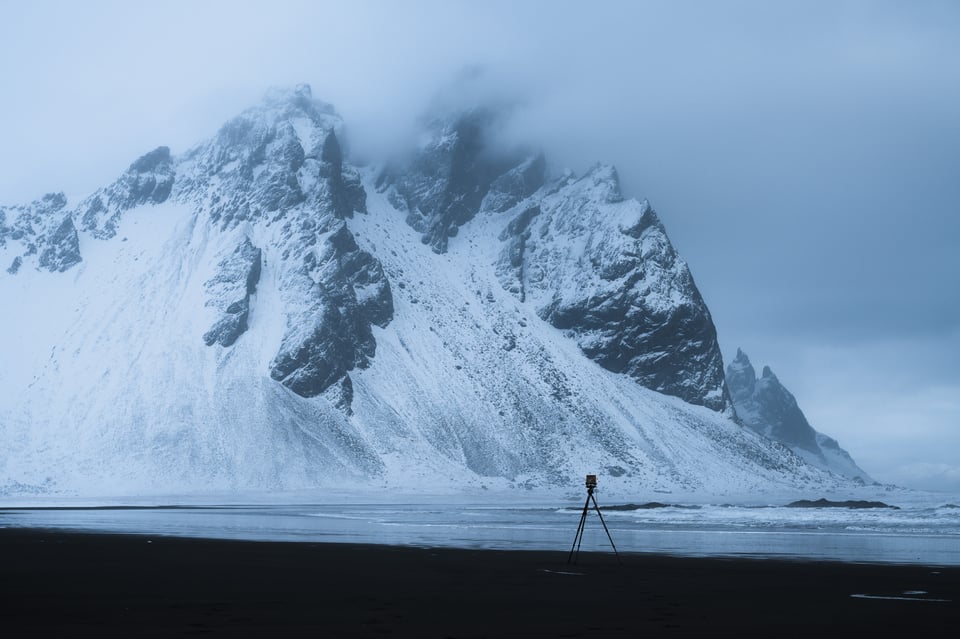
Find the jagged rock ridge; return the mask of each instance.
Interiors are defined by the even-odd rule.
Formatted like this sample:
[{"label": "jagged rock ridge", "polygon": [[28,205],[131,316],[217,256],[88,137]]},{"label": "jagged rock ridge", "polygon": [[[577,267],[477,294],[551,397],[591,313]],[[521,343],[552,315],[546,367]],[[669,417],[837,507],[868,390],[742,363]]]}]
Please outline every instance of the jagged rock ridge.
[{"label": "jagged rock ridge", "polygon": [[67,201],[63,193],[51,193],[26,206],[0,207],[0,249],[17,242],[22,248],[22,252],[14,257],[6,272],[14,276],[21,267],[26,257],[37,256],[38,267],[53,272],[63,272],[82,261],[79,248],[79,239],[70,212],[65,210]]},{"label": "jagged rock ridge", "polygon": [[727,382],[736,412],[744,424],[767,437],[784,444],[818,467],[866,482],[873,482],[866,473],[860,469],[849,454],[838,445],[837,441],[813,429],[798,405],[795,398],[781,383],[769,367],[765,365],[759,379],[748,357],[742,350],[738,349],[735,359],[728,365],[726,374]]}]

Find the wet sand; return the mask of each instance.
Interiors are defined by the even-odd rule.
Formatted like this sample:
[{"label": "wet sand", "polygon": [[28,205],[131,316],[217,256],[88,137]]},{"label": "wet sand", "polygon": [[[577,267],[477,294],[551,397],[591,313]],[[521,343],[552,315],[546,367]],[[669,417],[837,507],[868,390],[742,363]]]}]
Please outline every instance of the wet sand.
[{"label": "wet sand", "polygon": [[119,637],[147,636],[398,637],[484,637],[845,636],[953,637],[960,627],[960,567],[873,565],[771,560],[682,558],[642,554],[622,555],[622,566],[609,554],[582,553],[576,566],[566,565],[566,549],[550,552],[461,550],[337,544],[230,541],[75,533],[42,530],[0,529],[0,612],[4,636]]}]

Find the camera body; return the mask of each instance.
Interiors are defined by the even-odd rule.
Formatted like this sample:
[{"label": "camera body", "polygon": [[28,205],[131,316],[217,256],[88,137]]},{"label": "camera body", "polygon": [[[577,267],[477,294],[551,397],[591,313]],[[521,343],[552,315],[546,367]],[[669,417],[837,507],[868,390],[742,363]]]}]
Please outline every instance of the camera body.
[{"label": "camera body", "polygon": [[598,482],[597,475],[593,474],[587,474],[586,477],[585,484],[588,489],[596,488]]}]

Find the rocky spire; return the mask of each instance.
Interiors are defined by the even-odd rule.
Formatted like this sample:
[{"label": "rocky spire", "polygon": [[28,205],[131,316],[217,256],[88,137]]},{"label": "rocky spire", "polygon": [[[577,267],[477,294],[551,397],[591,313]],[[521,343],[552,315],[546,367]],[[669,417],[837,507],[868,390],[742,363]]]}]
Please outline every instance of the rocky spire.
[{"label": "rocky spire", "polygon": [[828,470],[867,481],[869,476],[857,466],[847,452],[840,448],[836,441],[818,432],[812,428],[792,393],[785,388],[769,366],[764,366],[759,379],[745,352],[738,349],[736,357],[727,367],[726,380],[737,414],[746,426],[793,449],[810,462]]}]

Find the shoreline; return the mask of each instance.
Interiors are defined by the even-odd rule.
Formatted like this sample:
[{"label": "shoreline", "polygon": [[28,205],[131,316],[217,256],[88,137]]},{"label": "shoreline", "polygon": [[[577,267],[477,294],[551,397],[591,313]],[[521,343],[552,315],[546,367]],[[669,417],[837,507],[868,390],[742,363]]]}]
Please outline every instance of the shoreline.
[{"label": "shoreline", "polygon": [[269,542],[8,528],[0,530],[0,607],[5,627],[33,633],[39,630],[63,636],[167,636],[186,632],[221,636],[468,637],[628,637],[643,632],[659,636],[807,634],[835,635],[868,632],[874,635],[951,636],[960,621],[960,567],[740,558],[705,558],[636,553],[623,553],[620,566],[612,553],[582,552],[577,565],[566,565],[567,551],[479,550],[286,541]]},{"label": "shoreline", "polygon": [[[44,533],[53,536],[85,536],[109,538],[143,538],[153,540],[178,540],[204,542],[328,546],[358,549],[369,548],[375,550],[398,549],[436,551],[508,553],[538,555],[563,556],[565,562],[571,548],[563,546],[565,539],[554,550],[541,547],[519,548],[436,544],[409,542],[342,541],[339,537],[330,540],[313,537],[296,538],[267,536],[232,536],[197,533],[172,533],[87,527],[20,525],[0,526],[0,541],[4,533],[18,531],[34,534]],[[682,551],[636,550],[617,545],[618,557],[657,558],[685,560],[769,562],[788,564],[811,564],[904,567],[944,569],[960,571],[960,565],[946,562],[878,560],[874,559],[843,559],[795,554],[770,554],[759,551],[753,554],[731,553],[714,553],[690,554]],[[580,554],[585,556],[608,557],[616,563],[617,557],[605,538],[600,538],[602,548],[581,549]],[[791,531],[783,534],[806,535],[811,533]],[[684,534],[691,531],[675,530],[671,534]]]}]

